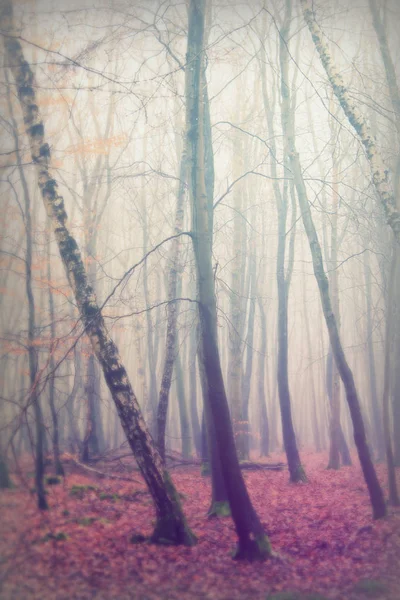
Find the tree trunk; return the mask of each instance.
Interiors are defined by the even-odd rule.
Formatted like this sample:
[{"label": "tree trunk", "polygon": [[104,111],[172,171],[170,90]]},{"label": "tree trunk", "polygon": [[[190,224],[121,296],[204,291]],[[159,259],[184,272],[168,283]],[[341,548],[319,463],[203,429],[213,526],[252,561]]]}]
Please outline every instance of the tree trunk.
[{"label": "tree trunk", "polygon": [[259,424],[260,446],[260,456],[269,456],[269,424],[266,404],[265,389],[265,366],[267,358],[266,353],[266,340],[267,332],[265,311],[262,302],[261,298],[258,298],[258,304],[260,315],[260,331],[261,341],[260,350],[258,354],[257,385],[259,409]]},{"label": "tree trunk", "polygon": [[239,540],[239,544],[236,558],[247,559],[263,559],[271,555],[271,547],[260,521],[251,503],[240,469],[235,447],[235,443],[219,358],[217,335],[217,312],[212,264],[211,244],[212,234],[209,218],[209,205],[205,183],[204,168],[204,149],[203,128],[204,118],[201,88],[201,79],[203,56],[205,0],[190,0],[189,17],[187,63],[191,67],[186,69],[186,95],[187,103],[186,122],[188,141],[190,145],[190,183],[192,207],[192,236],[197,275],[199,298],[200,339],[202,367],[204,371],[204,399],[215,429],[222,470],[232,515]]},{"label": "tree trunk", "polygon": [[396,265],[398,258],[396,251],[398,249],[394,246],[389,283],[386,325],[385,348],[383,403],[383,421],[386,456],[388,475],[389,501],[392,506],[400,506],[400,500],[397,487],[395,463],[391,439],[389,398],[390,388],[391,364],[391,353],[393,340],[394,316],[394,298]]},{"label": "tree trunk", "polygon": [[384,446],[381,412],[378,399],[374,351],[373,346],[372,302],[371,283],[371,276],[369,260],[369,250],[364,253],[364,271],[366,290],[366,301],[367,341],[368,365],[370,390],[369,398],[370,400],[370,414],[372,419],[373,445],[376,452],[376,456],[378,460],[383,460],[385,451]]},{"label": "tree trunk", "polygon": [[[38,508],[42,510],[48,509],[44,486],[44,475],[45,471],[44,458],[45,431],[40,397],[38,391],[38,382],[37,377],[38,373],[37,354],[34,344],[35,338],[35,305],[32,281],[32,266],[33,238],[31,208],[31,201],[25,174],[23,169],[19,146],[18,128],[14,116],[10,97],[8,94],[7,99],[9,109],[16,152],[17,163],[22,185],[24,202],[24,212],[26,239],[25,268],[25,286],[28,303],[28,355],[30,388],[28,400],[28,404],[32,404],[35,416],[35,430],[36,434],[35,447],[35,478]],[[7,5],[0,8],[0,17],[7,10]],[[7,38],[6,49],[11,40]],[[0,18],[0,23],[4,22]]]},{"label": "tree trunk", "polygon": [[184,459],[188,459],[191,454],[191,444],[190,425],[185,390],[182,366],[182,362],[179,353],[176,355],[175,362],[176,388],[179,410],[180,427],[182,443],[182,455]]},{"label": "tree trunk", "polygon": [[355,442],[372,504],[374,518],[380,518],[386,515],[386,507],[384,497],[371,458],[366,439],[364,424],[361,412],[359,400],[352,373],[347,362],[342,346],[329,292],[329,284],[324,269],[321,249],[312,218],[306,190],[301,170],[299,158],[292,138],[290,149],[291,168],[295,183],[303,222],[309,242],[313,263],[314,272],[319,288],[323,311],[336,364],[346,391],[346,396],[352,418]]},{"label": "tree trunk", "polygon": [[254,328],[255,313],[256,299],[255,295],[256,291],[256,258],[253,247],[249,257],[250,295],[250,302],[248,318],[246,341],[246,357],[245,370],[242,376],[242,391],[241,389],[243,412],[243,426],[245,435],[243,440],[244,452],[244,457],[248,458],[250,454],[250,445],[251,431],[249,417],[249,408],[251,381],[253,362]]},{"label": "tree trunk", "polygon": [[[165,356],[157,410],[157,443],[161,456],[165,461],[165,437],[168,403],[174,365],[177,353],[177,327],[178,307],[177,296],[178,280],[180,277],[179,269],[180,247],[180,237],[176,237],[171,241],[170,262],[168,278],[167,330],[165,344]],[[178,234],[182,232],[184,213],[184,205],[187,175],[187,156],[186,147],[184,147],[181,158],[179,178],[179,183],[175,216],[175,224],[174,233]]]},{"label": "tree trunk", "polygon": [[308,360],[310,367],[311,394],[312,416],[311,415],[312,423],[312,427],[314,446],[317,452],[321,452],[321,448],[320,425],[318,419],[318,410],[313,369],[311,367],[312,355],[313,357],[310,329],[306,295],[306,285],[305,272],[303,275],[303,303],[304,317],[308,354]]},{"label": "tree trunk", "polygon": [[70,451],[73,453],[79,452],[80,448],[80,438],[79,431],[76,420],[77,415],[75,411],[75,401],[81,382],[81,357],[76,343],[74,349],[74,380],[72,389],[67,401],[66,407],[68,418],[69,440]]},{"label": "tree trunk", "polygon": [[197,405],[197,378],[196,359],[198,346],[197,325],[193,323],[190,334],[189,349],[189,382],[190,390],[189,388],[190,402],[190,413],[192,428],[194,446],[198,457],[202,457],[201,440],[201,430],[199,420]]},{"label": "tree trunk", "polygon": [[56,340],[56,328],[55,319],[54,300],[51,288],[51,265],[50,242],[49,238],[48,243],[47,271],[50,327],[50,335],[51,337],[49,351],[49,402],[52,419],[53,429],[52,442],[53,440],[54,469],[57,475],[64,476],[64,470],[60,459],[59,436],[59,430],[58,413],[55,406],[55,364],[54,355]]},{"label": "tree trunk", "polygon": [[290,285],[294,259],[293,252],[289,252],[289,260],[285,274],[286,232],[290,172],[288,166],[288,135],[294,120],[293,107],[291,107],[288,69],[289,52],[288,48],[292,6],[291,0],[286,0],[286,6],[284,20],[280,33],[280,49],[281,91],[281,122],[284,141],[284,170],[285,180],[283,194],[279,192],[276,198],[278,213],[278,240],[277,263],[278,313],[278,354],[277,375],[284,447],[287,457],[291,483],[296,483],[308,480],[301,464],[292,417],[291,402],[288,372],[288,302]]},{"label": "tree trunk", "polygon": [[29,142],[33,162],[37,171],[39,185],[47,212],[52,224],[61,257],[63,261],[68,279],[75,296],[84,326],[95,353],[102,367],[105,378],[118,411],[124,430],[141,472],[147,484],[155,505],[157,521],[151,540],[156,542],[192,545],[195,539],[187,525],[175,488],[150,435],[142,416],[138,402],[128,378],[127,372],[121,361],[118,350],[108,332],[94,293],[89,283],[78,246],[66,225],[67,216],[65,210],[63,198],[58,194],[56,182],[49,173],[50,148],[44,139],[44,128],[36,98],[36,85],[32,71],[23,54],[22,48],[17,38],[13,36],[13,12],[10,0],[4,0],[0,10],[0,25],[2,30],[10,34],[5,39],[7,62],[13,74],[24,120],[26,134]]}]

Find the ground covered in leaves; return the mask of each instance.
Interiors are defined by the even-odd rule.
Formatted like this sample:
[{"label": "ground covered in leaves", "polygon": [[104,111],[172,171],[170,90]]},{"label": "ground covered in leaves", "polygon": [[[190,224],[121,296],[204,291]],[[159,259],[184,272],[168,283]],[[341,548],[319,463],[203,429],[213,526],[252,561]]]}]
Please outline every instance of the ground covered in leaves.
[{"label": "ground covered in leaves", "polygon": [[[199,540],[194,548],[157,546],[146,543],[136,543],[141,535],[150,536],[154,520],[152,502],[137,472],[132,472],[133,482],[102,479],[69,466],[67,477],[57,485],[47,485],[50,510],[40,514],[29,490],[34,481],[27,472],[24,484],[19,481],[14,489],[0,492],[0,537],[1,599],[8,600],[50,598],[57,600],[71,599],[204,600],[361,600],[365,598],[400,600],[400,510],[391,509],[386,520],[372,521],[368,497],[359,465],[335,471],[326,471],[326,456],[305,454],[303,458],[309,480],[309,484],[293,485],[289,483],[287,471],[251,471],[244,474],[252,500],[279,556],[264,563],[239,563],[231,559],[236,537],[231,518],[207,519],[206,514],[210,500],[210,479],[202,476],[197,466],[175,468],[171,472],[180,494],[189,523]],[[385,467],[378,465],[378,472],[384,487],[386,480]],[[282,460],[281,455],[268,460]]]}]

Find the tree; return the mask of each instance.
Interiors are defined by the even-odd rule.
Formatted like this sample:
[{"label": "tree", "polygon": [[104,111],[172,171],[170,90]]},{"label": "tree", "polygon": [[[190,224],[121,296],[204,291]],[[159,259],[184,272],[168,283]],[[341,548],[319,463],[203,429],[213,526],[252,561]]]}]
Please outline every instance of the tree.
[{"label": "tree", "polygon": [[198,298],[200,329],[200,357],[204,371],[204,401],[214,427],[224,480],[231,510],[238,537],[237,559],[266,559],[272,552],[270,544],[263,527],[251,503],[240,469],[237,457],[233,432],[222,374],[218,348],[217,329],[217,311],[214,284],[214,275],[212,266],[210,221],[204,167],[204,105],[202,101],[202,78],[204,54],[204,38],[205,0],[190,0],[188,38],[186,80],[186,132],[189,146],[190,174],[190,190],[192,210],[192,237],[198,285]]},{"label": "tree", "polygon": [[89,283],[77,242],[67,227],[67,217],[63,198],[58,193],[57,181],[51,176],[49,165],[51,154],[49,145],[45,140],[45,130],[36,98],[35,79],[29,64],[25,59],[20,42],[14,33],[13,8],[10,0],[5,0],[0,9],[0,24],[3,32],[8,65],[13,75],[24,121],[25,131],[29,144],[32,160],[37,172],[39,186],[47,213],[49,217],[69,282],[74,294],[86,332],[90,340],[96,356],[100,363],[108,386],[118,411],[124,430],[141,472],[147,484],[155,505],[157,521],[151,538],[155,542],[194,545],[195,539],[186,522],[177,492],[150,435],[142,416],[139,405],[116,346],[109,334],[92,288]]},{"label": "tree", "polygon": [[307,193],[293,136],[291,136],[290,145],[290,162],[303,222],[308,238],[313,263],[314,273],[318,284],[322,306],[334,358],[344,386],[353,424],[354,436],[359,458],[369,493],[373,511],[374,518],[380,518],[386,515],[386,507],[383,494],[372,461],[366,438],[365,430],[358,395],[353,376],[348,364],[344,353],[330,296],[329,284],[324,269],[321,248],[312,218],[310,207],[308,202]]},{"label": "tree", "polygon": [[354,128],[364,147],[371,170],[373,183],[388,223],[392,230],[396,239],[400,244],[400,213],[396,205],[396,201],[391,186],[388,170],[384,164],[371,131],[362,113],[355,102],[351,97],[334,62],[320,27],[316,21],[312,7],[311,0],[300,0],[304,17],[321,60],[335,94],[350,123]]}]

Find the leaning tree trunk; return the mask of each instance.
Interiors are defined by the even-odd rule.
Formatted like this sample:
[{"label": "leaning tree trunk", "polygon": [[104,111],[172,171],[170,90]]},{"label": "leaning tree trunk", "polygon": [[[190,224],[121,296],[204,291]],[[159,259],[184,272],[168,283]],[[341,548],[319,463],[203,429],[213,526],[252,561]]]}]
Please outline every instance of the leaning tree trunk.
[{"label": "leaning tree trunk", "polygon": [[396,205],[396,201],[390,184],[389,171],[385,166],[376,144],[375,139],[361,111],[349,93],[344,83],[343,79],[334,62],[320,27],[315,19],[311,0],[300,0],[304,17],[309,29],[327,75],[337,98],[350,123],[354,128],[364,147],[371,170],[373,183],[386,217],[387,222],[392,229],[398,243],[400,240],[400,213]]},{"label": "leaning tree trunk", "polygon": [[186,118],[187,136],[190,147],[190,186],[192,206],[192,237],[197,274],[200,328],[200,355],[203,362],[205,391],[204,399],[214,425],[224,479],[232,515],[236,528],[239,543],[236,558],[247,559],[263,559],[271,555],[271,547],[262,525],[252,505],[241,473],[235,447],[235,443],[223,379],[218,348],[217,327],[217,311],[212,264],[210,222],[204,172],[204,141],[203,130],[204,116],[201,89],[201,77],[204,47],[204,28],[205,0],[190,0],[189,17],[187,63],[190,68],[186,68]]},{"label": "leaning tree trunk", "polygon": [[44,137],[44,128],[36,98],[36,84],[33,73],[24,56],[20,42],[14,37],[13,12],[11,0],[3,0],[0,11],[0,28],[7,33],[5,37],[6,61],[13,74],[25,124],[25,132],[29,142],[32,159],[37,171],[39,187],[41,191],[45,207],[51,222],[61,257],[65,267],[67,276],[75,297],[86,332],[101,366],[132,451],[154,501],[156,513],[156,523],[152,538],[156,542],[192,545],[195,539],[186,522],[176,490],[150,435],[141,413],[140,408],[117,348],[109,334],[92,288],[89,284],[79,248],[75,239],[71,234],[66,224],[67,218],[63,198],[58,194],[57,183],[50,175],[50,148]]},{"label": "leaning tree trunk", "polygon": [[301,170],[299,159],[292,136],[290,152],[291,168],[295,183],[304,226],[309,242],[315,276],[318,284],[324,316],[335,361],[346,391],[346,396],[352,418],[355,441],[360,461],[372,504],[374,518],[380,518],[386,515],[386,506],[382,490],[379,483],[372,461],[366,438],[365,429],[358,396],[352,372],[347,362],[343,349],[331,301],[328,280],[325,273],[320,245],[312,218],[306,190]]}]

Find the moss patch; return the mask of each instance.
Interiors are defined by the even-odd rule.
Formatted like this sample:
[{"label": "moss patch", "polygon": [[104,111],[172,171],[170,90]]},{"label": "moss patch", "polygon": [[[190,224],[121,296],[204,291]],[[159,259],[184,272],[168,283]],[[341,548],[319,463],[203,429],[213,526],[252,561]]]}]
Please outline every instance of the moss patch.
[{"label": "moss patch", "polygon": [[209,462],[203,462],[201,465],[201,469],[200,471],[202,476],[209,476],[211,475],[211,471],[210,467]]},{"label": "moss patch", "polygon": [[115,493],[113,494],[102,492],[99,495],[99,499],[102,500],[108,500],[115,501],[120,500],[120,496],[119,495]]},{"label": "moss patch", "polygon": [[69,495],[81,499],[83,498],[86,492],[91,491],[97,491],[97,489],[95,486],[87,485],[73,485],[70,490]]},{"label": "moss patch", "polygon": [[266,600],[329,600],[324,596],[317,593],[306,593],[291,591],[281,591],[279,592],[272,593],[267,596]]},{"label": "moss patch", "polygon": [[65,532],[60,531],[60,532],[54,534],[50,532],[46,534],[42,537],[37,540],[37,543],[44,543],[51,540],[58,541],[66,541],[68,538],[67,534],[63,533]]},{"label": "moss patch", "polygon": [[76,520],[77,524],[84,526],[89,526],[93,524],[96,520],[96,518],[92,517],[84,517]]},{"label": "moss patch", "polygon": [[219,517],[223,517],[230,516],[231,514],[229,502],[225,501],[225,502],[220,501],[220,502],[216,501],[218,502],[213,502],[207,514],[208,518]]},{"label": "moss patch", "polygon": [[365,579],[357,582],[353,588],[354,592],[361,594],[365,597],[372,598],[380,596],[382,594],[388,591],[387,587],[382,581]]}]

